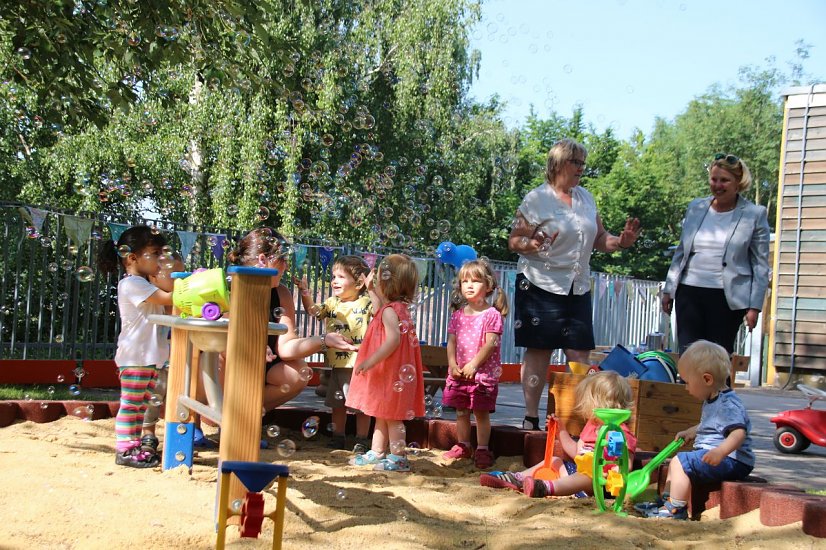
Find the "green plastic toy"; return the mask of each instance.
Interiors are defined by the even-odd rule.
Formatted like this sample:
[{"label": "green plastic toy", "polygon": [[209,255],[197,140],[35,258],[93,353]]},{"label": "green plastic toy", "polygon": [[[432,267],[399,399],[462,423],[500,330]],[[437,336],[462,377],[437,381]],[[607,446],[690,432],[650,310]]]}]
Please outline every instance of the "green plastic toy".
[{"label": "green plastic toy", "polygon": [[229,311],[229,297],[224,270],[220,268],[202,270],[191,273],[172,273],[175,280],[173,290],[173,305],[181,311],[181,317],[201,317],[208,320],[218,320],[224,312]]}]

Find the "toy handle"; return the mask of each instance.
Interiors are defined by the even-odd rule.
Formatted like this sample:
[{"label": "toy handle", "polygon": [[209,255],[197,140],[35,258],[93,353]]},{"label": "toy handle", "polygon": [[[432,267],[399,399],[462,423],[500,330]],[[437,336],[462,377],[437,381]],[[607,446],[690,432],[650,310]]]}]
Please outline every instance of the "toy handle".
[{"label": "toy handle", "polygon": [[547,422],[547,428],[546,426],[547,433],[545,454],[544,467],[549,468],[553,456],[555,445],[555,441],[558,429],[558,423],[553,417],[549,416]]},{"label": "toy handle", "polygon": [[684,438],[680,438],[670,443],[644,466],[643,470],[650,474],[653,470],[659,466],[663,461],[669,457],[685,444]]}]

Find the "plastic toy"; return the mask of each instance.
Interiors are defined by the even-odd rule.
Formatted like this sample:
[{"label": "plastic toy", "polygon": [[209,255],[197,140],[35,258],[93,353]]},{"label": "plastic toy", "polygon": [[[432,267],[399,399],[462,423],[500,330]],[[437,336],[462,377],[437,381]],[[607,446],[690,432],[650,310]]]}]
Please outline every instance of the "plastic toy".
[{"label": "plastic toy", "polygon": [[[281,549],[287,484],[289,470],[287,466],[267,463],[232,461],[222,461],[220,466],[221,474],[219,492],[217,536],[216,549],[223,550],[225,543],[227,520],[233,516],[240,516],[240,537],[257,538],[260,533],[264,516],[270,518],[274,522],[273,542],[272,549]],[[232,510],[229,505],[229,488],[231,473],[237,477],[248,491],[239,510]],[[277,496],[275,511],[264,515],[264,499],[261,493],[277,476]]]},{"label": "plastic toy", "polygon": [[796,386],[809,400],[808,406],[803,409],[790,410],[781,412],[769,420],[776,425],[774,440],[775,447],[781,452],[789,454],[800,453],[809,447],[811,443],[821,446],[826,446],[826,410],[819,410],[811,408],[815,401],[822,399],[826,400],[826,394],[823,390],[802,384]]},{"label": "plastic toy", "polygon": [[642,493],[647,488],[650,483],[650,474],[656,468],[666,459],[675,453],[684,444],[684,440],[681,438],[673,441],[648,462],[642,469],[630,472],[626,478],[626,496],[630,498],[634,498]]},{"label": "plastic toy", "polygon": [[[621,511],[627,487],[624,481],[628,477],[629,463],[628,449],[625,440],[625,436],[620,425],[631,417],[631,411],[620,409],[594,409],[594,413],[603,423],[598,432],[593,455],[592,479],[595,499],[600,512],[606,511],[607,507],[604,501],[603,486],[616,498],[612,509],[618,515],[626,515]],[[604,451],[609,450],[609,443],[612,448],[609,452],[613,452],[614,456]],[[623,483],[619,486],[617,475]],[[618,435],[609,435],[612,431]],[[612,469],[617,474],[611,475]]]},{"label": "plastic toy", "polygon": [[218,320],[224,312],[229,311],[229,294],[226,283],[226,277],[222,268],[213,269],[197,271],[192,273],[180,272],[173,273],[171,277],[175,279],[173,291],[173,305],[181,311],[181,315],[185,317],[190,316],[201,317],[208,320]]},{"label": "plastic toy", "polygon": [[554,449],[558,428],[557,421],[549,415],[547,423],[547,433],[545,455],[544,460],[544,464],[534,471],[533,477],[536,479],[551,481],[559,478],[559,473],[551,465],[554,453]]},{"label": "plastic toy", "polygon": [[594,464],[593,456],[593,452],[585,452],[577,455],[574,459],[577,469],[577,473],[581,473],[589,477],[593,478],[593,462]]}]

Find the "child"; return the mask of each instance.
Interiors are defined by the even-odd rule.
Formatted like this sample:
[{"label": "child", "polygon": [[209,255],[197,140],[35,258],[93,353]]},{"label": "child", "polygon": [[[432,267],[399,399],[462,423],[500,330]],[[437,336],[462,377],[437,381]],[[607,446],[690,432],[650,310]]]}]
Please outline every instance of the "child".
[{"label": "child", "polygon": [[116,272],[120,263],[126,275],[118,282],[118,303],[121,325],[115,358],[121,382],[120,406],[116,418],[116,464],[138,468],[149,468],[159,465],[160,459],[152,444],[141,445],[140,435],[143,418],[156,382],[156,365],[163,365],[169,355],[169,346],[165,337],[166,333],[160,326],[149,322],[148,316],[152,314],[164,314],[164,306],[172,305],[172,295],[149,282],[149,278],[158,274],[160,268],[158,258],[166,242],[164,237],[143,224],[125,230],[116,244],[111,240],[104,243],[99,254],[98,263],[99,269],[104,273]]},{"label": "child", "polygon": [[678,370],[687,390],[692,397],[703,401],[700,424],[676,434],[675,439],[695,440],[693,451],[679,453],[670,461],[668,475],[670,486],[670,497],[660,506],[654,504],[634,506],[648,517],[688,519],[687,504],[693,483],[703,483],[740,480],[746,478],[753,469],[755,462],[750,435],[751,425],[747,412],[741,400],[726,383],[731,364],[728,352],[720,345],[704,340],[698,340],[689,346],[679,359]]},{"label": "child", "polygon": [[[327,331],[339,333],[351,340],[354,345],[361,344],[372,313],[372,303],[366,287],[366,277],[370,274],[370,269],[364,260],[358,256],[346,255],[337,258],[333,263],[331,288],[333,295],[320,306],[315,304],[308,290],[306,277],[296,281],[305,310],[319,319],[327,319]],[[345,437],[347,414],[345,400],[350,390],[350,384],[357,353],[333,349],[328,349],[326,355],[327,363],[332,369],[328,382],[325,402],[332,410],[333,435],[331,447],[343,450],[346,446]],[[363,454],[368,451],[369,444],[367,440],[370,424],[370,417],[361,413],[356,414],[356,442],[352,452]]]},{"label": "child", "polygon": [[374,313],[359,351],[346,405],[376,418],[371,450],[352,459],[350,463],[354,465],[373,465],[376,470],[408,472],[411,468],[405,452],[405,429],[402,420],[424,415],[424,388],[421,356],[408,309],[417,289],[418,275],[414,262],[407,255],[393,254],[382,260],[375,274],[375,283],[371,272],[366,283],[375,291]]},{"label": "child", "polygon": [[[575,395],[576,401],[575,411],[588,420],[576,442],[564,428],[564,423],[560,422],[559,439],[565,453],[572,461],[575,456],[593,451],[600,426],[600,420],[593,415],[593,409],[600,408],[629,409],[633,402],[633,394],[629,382],[614,371],[604,371],[584,378],[577,386]],[[590,476],[577,472],[575,463],[571,461],[564,461],[555,456],[551,464],[558,472],[560,477],[553,481],[538,480],[532,477],[533,472],[545,463],[543,461],[522,472],[491,472],[480,477],[480,484],[484,486],[520,490],[530,497],[561,496],[575,495],[580,496],[593,495],[593,482]],[[636,449],[636,438],[624,423],[621,427],[624,433],[629,454],[629,463],[633,463],[633,455]]]},{"label": "child", "polygon": [[[495,411],[495,405],[498,392],[498,377],[501,372],[500,339],[503,328],[503,316],[507,314],[507,297],[500,291],[488,264],[480,260],[474,260],[464,264],[458,272],[454,286],[453,312],[448,325],[448,341],[447,345],[449,372],[444,391],[442,404],[456,408],[458,443],[442,456],[449,459],[463,459],[474,457],[470,442],[471,430],[470,412],[474,414],[477,424],[477,448],[475,453],[475,466],[481,470],[493,466],[494,458],[488,447],[491,429],[490,413]],[[493,307],[487,303],[488,297],[496,293]]]}]

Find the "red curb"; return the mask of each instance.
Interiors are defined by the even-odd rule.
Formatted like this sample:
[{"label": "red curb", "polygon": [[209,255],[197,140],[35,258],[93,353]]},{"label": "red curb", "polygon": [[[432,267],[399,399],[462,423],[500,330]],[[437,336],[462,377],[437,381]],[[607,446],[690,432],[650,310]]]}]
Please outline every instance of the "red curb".
[{"label": "red curb", "polygon": [[22,419],[39,423],[46,423],[54,421],[65,415],[65,409],[61,401],[34,401],[17,401],[19,408],[19,415]]},{"label": "red curb", "polygon": [[5,427],[12,424],[18,415],[19,407],[16,402],[0,402],[0,427]]},{"label": "red curb", "polygon": [[805,503],[802,521],[802,529],[804,533],[815,537],[826,538],[826,499],[820,498],[821,499]]},{"label": "red curb", "polygon": [[84,401],[78,400],[76,401],[67,401],[63,402],[64,409],[67,415],[75,416],[81,418],[91,420],[97,420],[109,418],[112,416],[110,409],[109,402]]},{"label": "red curb", "polygon": [[809,502],[819,500],[819,498],[799,491],[767,490],[762,493],[760,504],[760,519],[762,524],[768,526],[781,526],[800,521],[802,522],[805,505]]},{"label": "red curb", "polygon": [[781,485],[767,484],[756,481],[751,481],[735,482],[727,481],[722,483],[720,494],[720,519],[726,519],[738,516],[752,511],[760,507],[762,493],[767,490],[798,491],[796,487],[789,485]]}]

